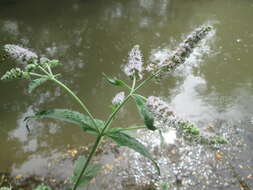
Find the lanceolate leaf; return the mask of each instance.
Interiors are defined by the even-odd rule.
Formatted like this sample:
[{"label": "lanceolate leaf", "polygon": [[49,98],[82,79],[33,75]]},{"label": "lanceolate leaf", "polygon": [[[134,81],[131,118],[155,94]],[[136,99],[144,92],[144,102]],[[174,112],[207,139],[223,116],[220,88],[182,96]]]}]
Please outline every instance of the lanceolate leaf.
[{"label": "lanceolate leaf", "polygon": [[26,118],[24,119],[27,120],[34,118],[53,118],[65,121],[72,123],[79,124],[83,130],[92,133],[97,133],[96,126],[100,128],[101,128],[104,126],[104,122],[100,120],[96,119],[95,120],[96,125],[95,127],[91,119],[91,118],[86,115],[83,114],[76,111],[74,111],[66,109],[51,109],[53,110],[42,111]]},{"label": "lanceolate leaf", "polygon": [[[87,168],[86,170],[82,176],[79,185],[78,183],[78,187],[83,187],[87,185],[97,174],[101,168],[102,167],[101,164],[90,164]],[[73,184],[75,184],[78,178],[81,173],[83,167],[84,167],[86,160],[87,159],[83,156],[80,156],[76,162],[75,163],[73,177],[72,175],[71,182]]]},{"label": "lanceolate leaf", "polygon": [[48,78],[40,78],[38,79],[32,80],[29,84],[28,89],[28,93],[30,93],[36,88],[44,83],[48,80],[50,79]]},{"label": "lanceolate leaf", "polygon": [[142,97],[140,95],[134,94],[133,96],[135,100],[138,110],[140,114],[144,120],[144,122],[148,129],[152,130],[156,130],[156,127],[154,125],[154,118],[152,114],[148,109],[146,105],[146,100]]},{"label": "lanceolate leaf", "polygon": [[113,85],[118,86],[125,87],[123,86],[128,87],[128,86],[124,81],[120,80],[119,80],[115,78],[110,77],[103,73],[103,75],[108,82]]},{"label": "lanceolate leaf", "polygon": [[151,160],[155,166],[159,174],[160,174],[160,170],[159,167],[147,149],[144,145],[134,138],[127,134],[123,132],[118,131],[114,131],[110,133],[108,133],[105,135],[115,141],[118,145],[122,146],[126,146],[134,150],[144,156]]}]

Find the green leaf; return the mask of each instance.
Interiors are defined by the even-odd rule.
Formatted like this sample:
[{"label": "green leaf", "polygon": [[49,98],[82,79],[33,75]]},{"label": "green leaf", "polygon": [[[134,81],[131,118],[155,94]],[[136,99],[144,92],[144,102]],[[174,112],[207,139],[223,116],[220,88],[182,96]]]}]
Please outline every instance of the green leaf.
[{"label": "green leaf", "polygon": [[[98,173],[102,166],[101,164],[90,164],[87,168],[86,170],[82,176],[78,185],[78,187],[83,187],[87,185]],[[83,168],[86,162],[86,158],[84,156],[80,156],[76,162],[75,162],[73,175],[71,179],[71,183],[74,184],[76,183],[79,176],[80,175]]]},{"label": "green leaf", "polygon": [[34,189],[37,190],[53,190],[48,186],[43,184],[38,186]]},{"label": "green leaf", "polygon": [[28,89],[28,93],[30,93],[36,88],[44,83],[48,80],[50,79],[48,78],[40,78],[38,79],[32,80],[29,84]]},{"label": "green leaf", "polygon": [[[53,118],[65,121],[76,124],[80,125],[83,130],[87,132],[89,132],[93,134],[98,134],[98,132],[92,121],[90,117],[79,112],[66,109],[53,109],[51,110],[43,111],[36,113],[37,114],[25,118],[25,121],[34,118]],[[96,126],[100,128],[101,128],[104,126],[104,122],[100,120],[96,119],[95,120]]]},{"label": "green leaf", "polygon": [[108,82],[113,85],[118,86],[124,87],[124,86],[128,88],[130,88],[124,81],[120,80],[116,79],[118,78],[114,78],[107,76],[104,72],[103,75]]},{"label": "green leaf", "polygon": [[49,66],[51,67],[55,67],[59,65],[60,64],[59,60],[57,60],[53,59],[55,60],[50,60],[48,63]]},{"label": "green leaf", "polygon": [[185,133],[190,134],[196,136],[200,135],[200,129],[194,124],[188,121],[184,121],[186,122],[180,122],[178,123],[180,127]]},{"label": "green leaf", "polygon": [[113,140],[120,146],[125,146],[129,147],[129,148],[134,150],[142,155],[147,158],[150,159],[156,168],[160,176],[160,171],[159,167],[147,149],[144,145],[134,138],[127,134],[123,132],[117,131],[113,131],[110,133],[106,133],[105,135]]},{"label": "green leaf", "polygon": [[135,100],[138,110],[140,114],[144,120],[144,122],[148,129],[152,130],[156,130],[156,127],[154,125],[154,118],[152,114],[148,109],[146,105],[146,101],[142,96],[135,94],[133,96]]}]

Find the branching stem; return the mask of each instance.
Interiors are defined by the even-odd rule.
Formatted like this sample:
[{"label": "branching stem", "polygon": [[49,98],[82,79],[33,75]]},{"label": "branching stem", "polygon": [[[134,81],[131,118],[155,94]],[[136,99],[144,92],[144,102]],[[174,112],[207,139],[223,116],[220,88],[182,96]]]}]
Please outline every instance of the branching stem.
[{"label": "branching stem", "polygon": [[[76,181],[72,190],[76,190],[80,181],[88,166],[98,147],[104,135],[105,135],[108,128],[113,120],[113,119],[118,112],[128,101],[136,91],[142,87],[149,81],[155,77],[156,75],[160,73],[161,69],[156,72],[157,73],[152,74],[146,79],[138,86],[135,89],[136,83],[136,78],[134,75],[132,86],[130,92],[124,100],[111,114],[107,120],[101,132],[98,136],[95,143],[92,148],[86,161],[84,166],[81,171],[80,175],[78,177],[77,181]],[[137,127],[136,129],[138,129]]]}]

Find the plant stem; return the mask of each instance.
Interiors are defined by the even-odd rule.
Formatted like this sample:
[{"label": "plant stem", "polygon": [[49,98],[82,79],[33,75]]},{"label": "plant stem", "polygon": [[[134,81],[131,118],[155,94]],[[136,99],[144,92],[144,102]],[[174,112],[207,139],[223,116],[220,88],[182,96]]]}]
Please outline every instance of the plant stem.
[{"label": "plant stem", "polygon": [[110,116],[101,132],[97,137],[96,141],[92,148],[91,152],[90,152],[88,157],[83,168],[82,169],[80,175],[78,177],[77,181],[76,181],[72,190],[76,190],[77,187],[81,179],[81,178],[86,170],[91,160],[99,145],[101,141],[102,140],[106,130],[111,123],[114,117],[120,109],[131,97],[131,92],[124,100],[114,111]]},{"label": "plant stem", "polygon": [[81,171],[80,175],[78,177],[77,181],[76,181],[72,190],[76,190],[79,183],[81,179],[81,177],[82,177],[90,162],[98,147],[103,136],[100,134],[97,138],[95,144],[94,144],[90,153],[86,161],[84,166]]},{"label": "plant stem", "polygon": [[136,81],[136,77],[134,77],[133,82],[130,93],[128,95],[124,100],[113,112],[109,117],[105,124],[105,127],[102,129],[101,134],[103,135],[106,131],[108,127],[111,123],[114,117],[117,113],[123,106],[131,97],[135,90]]},{"label": "plant stem", "polygon": [[33,76],[42,77],[48,77],[48,75],[43,75],[36,73],[30,72],[29,74]]},{"label": "plant stem", "polygon": [[50,74],[53,75],[52,71],[49,65],[47,64],[46,63],[47,67],[47,68]]},{"label": "plant stem", "polygon": [[148,127],[144,126],[132,126],[134,127],[122,128],[123,129],[119,131],[128,131],[141,129],[145,129]]},{"label": "plant stem", "polygon": [[100,143],[100,142],[103,138],[104,134],[105,134],[107,129],[110,125],[113,120],[113,119],[118,112],[127,102],[137,90],[144,86],[145,84],[151,80],[162,71],[162,69],[161,67],[158,71],[152,74],[147,78],[139,85],[135,88],[136,82],[136,77],[133,78],[133,81],[132,86],[130,92],[126,98],[124,100],[112,113],[107,120],[104,127],[103,128],[98,136],[94,145],[93,146],[91,151],[79,176],[72,190],[76,190],[77,187],[80,181],[90,162]]},{"label": "plant stem", "polygon": [[93,116],[89,111],[88,109],[80,99],[79,97],[75,95],[75,93],[64,84],[55,78],[54,77],[50,77],[52,78],[50,79],[58,84],[70,94],[81,106],[91,119],[91,120],[98,131],[99,133],[100,131],[100,130],[97,125]]},{"label": "plant stem", "polygon": [[160,68],[157,72],[151,75],[146,79],[138,86],[135,89],[136,82],[136,78],[134,75],[132,86],[130,92],[126,98],[124,100],[111,114],[107,120],[104,127],[103,128],[97,138],[95,143],[92,148],[91,152],[90,152],[88,157],[83,168],[82,169],[80,174],[78,177],[77,181],[76,181],[72,190],[76,190],[77,187],[79,183],[89,164],[99,145],[101,140],[103,139],[104,134],[105,134],[107,129],[110,125],[113,120],[113,119],[118,112],[128,101],[136,91],[142,87],[148,82],[152,79],[158,74],[159,74],[161,70]]},{"label": "plant stem", "polygon": [[39,66],[39,67],[45,74],[49,76],[54,76],[48,72],[40,65]]},{"label": "plant stem", "polygon": [[158,71],[151,75],[147,78],[138,86],[134,89],[134,92],[141,88],[143,86],[148,82],[151,80],[162,71],[162,69],[161,67]]},{"label": "plant stem", "polygon": [[131,90],[129,94],[124,100],[113,112],[109,117],[104,126],[101,132],[98,136],[95,143],[92,148],[91,152],[90,152],[88,157],[83,168],[82,169],[78,178],[74,185],[73,190],[76,190],[77,187],[81,179],[81,178],[86,170],[90,162],[98,147],[107,129],[111,123],[114,117],[124,104],[131,98],[132,94],[134,91],[135,86],[136,82],[136,78],[134,77],[132,86]]}]

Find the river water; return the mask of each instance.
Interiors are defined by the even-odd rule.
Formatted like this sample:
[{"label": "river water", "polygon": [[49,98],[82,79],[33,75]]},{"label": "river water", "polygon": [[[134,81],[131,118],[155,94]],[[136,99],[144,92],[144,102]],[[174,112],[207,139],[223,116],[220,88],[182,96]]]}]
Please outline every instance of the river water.
[{"label": "river water", "polygon": [[[252,151],[253,145],[253,93],[252,89],[253,79],[252,75],[253,45],[253,2],[249,0],[214,0],[210,1],[198,0],[130,0],[126,1],[112,0],[69,0],[43,1],[25,0],[21,1],[13,0],[2,0],[0,4],[0,45],[8,44],[16,44],[27,47],[41,55],[60,60],[63,65],[56,70],[63,75],[62,80],[81,97],[94,115],[102,119],[109,115],[111,99],[120,89],[108,86],[102,78],[102,73],[126,79],[122,71],[122,67],[127,61],[127,55],[130,49],[136,44],[140,45],[146,63],[162,59],[168,52],[172,50],[194,29],[203,24],[211,24],[215,30],[211,37],[207,39],[181,67],[165,80],[160,83],[154,83],[140,92],[146,95],[155,95],[161,97],[168,102],[179,115],[199,124],[200,128],[211,126],[219,128],[215,123],[219,120],[225,121],[243,131],[242,138],[247,146],[246,152],[238,154],[238,160],[248,164],[248,171],[241,169],[237,171],[252,185],[253,157]],[[63,91],[53,84],[47,83],[30,95],[26,91],[27,83],[19,81],[0,82],[0,172],[10,172],[14,174],[47,174],[45,167],[48,163],[48,159],[57,155],[66,149],[74,147],[84,146],[92,142],[93,137],[80,132],[79,128],[72,125],[50,120],[39,120],[31,123],[31,133],[27,133],[23,119],[27,116],[39,110],[54,108],[69,108],[80,111],[78,105]],[[113,125],[122,127],[142,123],[134,106],[131,104],[120,112],[119,118]],[[0,62],[0,74],[11,68],[13,63]]]}]

